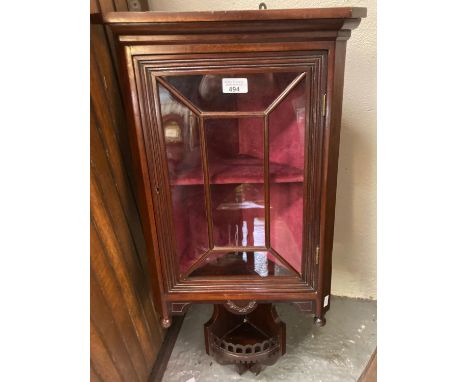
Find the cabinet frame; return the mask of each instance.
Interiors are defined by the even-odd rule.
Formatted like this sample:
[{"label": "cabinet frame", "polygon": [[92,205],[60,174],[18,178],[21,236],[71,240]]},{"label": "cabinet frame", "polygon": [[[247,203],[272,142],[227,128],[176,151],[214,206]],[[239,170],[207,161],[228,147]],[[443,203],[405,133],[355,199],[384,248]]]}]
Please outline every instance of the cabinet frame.
[{"label": "cabinet frame", "polygon": [[[315,249],[319,244],[317,239],[319,224],[319,215],[317,207],[313,205],[319,198],[322,141],[323,119],[321,114],[323,98],[318,95],[324,94],[325,88],[326,57],[324,52],[301,52],[296,56],[278,57],[273,53],[249,59],[241,56],[224,60],[218,56],[190,56],[191,63],[183,62],[189,58],[183,56],[168,62],[167,57],[151,56],[133,56],[133,64],[137,78],[136,85],[139,96],[139,104],[143,106],[146,119],[142,119],[142,125],[146,155],[149,161],[151,191],[161,246],[161,260],[166,293],[189,291],[193,293],[203,293],[223,291],[226,295],[240,290],[255,291],[260,296],[259,287],[266,291],[277,289],[280,283],[283,291],[301,289],[314,292],[314,275],[316,271],[313,260]],[[171,193],[167,166],[160,108],[158,104],[157,77],[161,76],[191,74],[213,74],[221,72],[229,75],[241,72],[245,74],[294,71],[300,74],[305,72],[306,90],[306,112],[304,185],[302,277],[283,276],[279,277],[229,276],[229,281],[215,276],[194,279],[180,278],[178,274],[175,253],[174,233],[177,228],[173,225]],[[193,67],[200,59],[214,61]],[[167,63],[177,66],[178,69],[168,70]],[[256,112],[244,112],[245,116],[259,114]],[[262,113],[261,117],[267,118],[269,112]],[[265,192],[269,192],[266,181]],[[214,114],[196,111],[201,114]],[[265,175],[269,172],[266,165]]]},{"label": "cabinet frame", "polygon": [[[156,310],[162,315],[164,326],[169,326],[172,314],[183,313],[190,303],[223,303],[227,301],[294,302],[301,310],[314,312],[320,318],[330,308],[331,260],[335,204],[346,42],[351,32],[366,14],[364,8],[331,8],[302,10],[218,12],[201,12],[181,14],[163,14],[155,12],[135,13],[110,13],[103,16],[102,21],[109,25],[114,35],[128,120],[139,206],[143,221]],[[172,245],[166,222],[171,221],[167,167],[163,165],[161,172],[154,169],[156,163],[164,164],[161,146],[147,139],[151,134],[147,126],[157,126],[157,113],[148,96],[148,77],[142,74],[143,58],[157,57],[160,65],[166,65],[169,73],[202,57],[212,59],[215,64],[234,58],[253,59],[258,66],[270,64],[272,56],[291,63],[299,56],[308,58],[319,53],[324,57],[320,79],[320,89],[308,91],[312,112],[306,115],[317,119],[316,124],[306,121],[306,127],[315,126],[314,132],[308,131],[321,143],[319,149],[306,151],[314,153],[314,158],[307,158],[304,183],[308,192],[304,196],[306,207],[304,211],[311,211],[318,224],[313,224],[314,232],[309,232],[303,246],[310,251],[303,259],[306,269],[312,270],[311,263],[318,257],[315,282],[312,286],[313,272],[304,272],[301,280],[286,280],[286,276],[266,278],[259,280],[249,279],[249,289],[230,280],[213,282],[213,278],[177,281],[166,252]],[[156,136],[150,139],[162,139]]]}]

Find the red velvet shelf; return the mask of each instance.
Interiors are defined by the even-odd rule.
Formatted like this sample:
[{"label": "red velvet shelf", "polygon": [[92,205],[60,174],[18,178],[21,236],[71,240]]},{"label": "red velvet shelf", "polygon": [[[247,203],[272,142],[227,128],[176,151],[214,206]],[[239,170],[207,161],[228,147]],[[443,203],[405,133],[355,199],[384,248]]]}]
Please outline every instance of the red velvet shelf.
[{"label": "red velvet shelf", "polygon": [[[230,159],[217,159],[209,163],[211,177],[210,184],[216,184],[258,183],[263,183],[264,173],[263,160],[253,157],[239,157]],[[270,182],[275,183],[286,183],[303,182],[303,173],[301,169],[282,164],[274,163],[270,163]],[[203,179],[201,167],[194,167],[181,174],[179,178],[171,180],[171,185],[199,185],[203,184]]]}]

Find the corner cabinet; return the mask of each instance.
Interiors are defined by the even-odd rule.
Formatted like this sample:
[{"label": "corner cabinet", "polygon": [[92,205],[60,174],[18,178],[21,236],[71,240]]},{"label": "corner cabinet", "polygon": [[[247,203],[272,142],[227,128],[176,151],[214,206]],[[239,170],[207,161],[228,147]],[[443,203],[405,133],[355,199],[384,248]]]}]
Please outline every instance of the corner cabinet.
[{"label": "corner cabinet", "polygon": [[[294,303],[302,311],[312,312],[318,325],[324,324],[324,314],[330,307],[331,262],[346,39],[366,14],[365,8],[308,9],[178,13],[146,12],[102,14],[102,20],[113,32],[128,116],[131,146],[139,185],[139,204],[143,219],[156,306],[164,327],[170,327],[172,314],[182,314],[191,303],[213,303],[217,313],[205,327],[206,336],[220,331],[217,339],[208,338],[210,346],[227,347],[229,343],[216,324],[216,319],[236,325],[235,316],[250,317],[251,323],[261,313],[280,324],[272,303]],[[284,338],[284,323],[282,328],[270,329]],[[271,348],[281,341],[272,334]],[[258,351],[242,349],[252,356]]]}]

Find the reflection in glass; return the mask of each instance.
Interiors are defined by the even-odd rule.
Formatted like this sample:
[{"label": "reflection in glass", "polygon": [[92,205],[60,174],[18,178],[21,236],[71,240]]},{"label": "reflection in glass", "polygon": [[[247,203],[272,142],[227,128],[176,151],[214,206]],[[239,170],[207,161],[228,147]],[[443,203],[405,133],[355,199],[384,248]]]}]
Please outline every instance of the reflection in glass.
[{"label": "reflection in glass", "polygon": [[[194,75],[169,76],[164,78],[191,102],[201,110],[208,111],[264,111],[297,76],[298,72],[274,72],[264,73],[236,74],[229,74],[225,73],[217,74]],[[222,82],[223,78],[243,78],[247,79],[248,87],[248,93],[223,93]]]},{"label": "reflection in glass", "polygon": [[235,252],[211,253],[202,263],[199,267],[190,274],[190,277],[211,276],[243,276],[252,275],[264,277],[271,276],[293,276],[294,274],[277,260],[271,253],[264,251],[256,251],[254,252]]},{"label": "reflection in glass", "polygon": [[[270,170],[270,237],[271,247],[283,257],[296,271],[301,272],[303,223],[303,188],[305,129],[305,82],[303,79],[271,113],[269,117],[269,148]],[[278,178],[275,174],[275,169],[278,165],[282,170],[282,177]],[[286,178],[289,182],[281,182],[281,178]]]},{"label": "reflection in glass", "polygon": [[263,193],[263,185],[255,184],[236,184],[216,185],[211,185],[213,228],[213,236],[215,246],[233,246],[237,247],[248,246],[265,246],[264,194]]},{"label": "reflection in glass", "polygon": [[213,239],[215,246],[265,246],[264,180],[264,157],[263,144],[264,126],[262,118],[242,118],[240,119],[210,119],[205,121],[206,141],[208,156],[208,165],[211,193],[213,224]]},{"label": "reflection in glass", "polygon": [[[171,188],[176,231],[177,253],[180,271],[185,273],[203,253],[211,251],[192,272],[190,276],[229,275],[255,275],[263,277],[293,274],[291,268],[301,273],[303,242],[303,205],[306,101],[305,77],[270,111],[267,119],[270,220],[266,225],[265,196],[265,117],[255,115],[245,117],[245,112],[265,112],[300,73],[296,72],[245,73],[243,74],[218,74],[167,76],[163,78],[174,88],[196,108],[208,112],[244,112],[241,116],[204,114],[202,121],[185,106],[163,87],[159,86],[165,144]],[[206,159],[211,213],[212,235],[212,248],[209,248],[207,226],[202,158]],[[223,93],[222,78],[247,78],[248,93]],[[269,225],[270,243],[266,242],[266,229]],[[280,256],[289,264],[290,269],[279,260]],[[201,147],[205,147],[207,152],[201,153]]]},{"label": "reflection in glass", "polygon": [[159,96],[162,118],[162,123],[164,131],[165,144],[171,190],[174,224],[176,235],[176,249],[180,273],[185,272],[193,262],[208,250],[208,235],[205,208],[205,200],[201,162],[198,118],[186,107],[179,102],[163,87],[159,85]]}]

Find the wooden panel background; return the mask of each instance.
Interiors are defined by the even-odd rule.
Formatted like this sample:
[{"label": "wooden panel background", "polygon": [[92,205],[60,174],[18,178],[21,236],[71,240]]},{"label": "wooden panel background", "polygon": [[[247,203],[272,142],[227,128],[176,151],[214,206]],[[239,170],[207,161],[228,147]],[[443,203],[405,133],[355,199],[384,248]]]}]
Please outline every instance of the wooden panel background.
[{"label": "wooden panel background", "polygon": [[[91,285],[91,381],[116,382],[147,381],[164,337],[164,332],[159,323],[159,318],[154,308],[147,266],[146,251],[140,217],[136,204],[132,177],[126,125],[119,86],[117,78],[110,36],[103,26],[91,25],[91,116],[91,143]],[[130,0],[128,6],[126,0],[91,0],[91,12],[138,10],[138,1]]]}]

